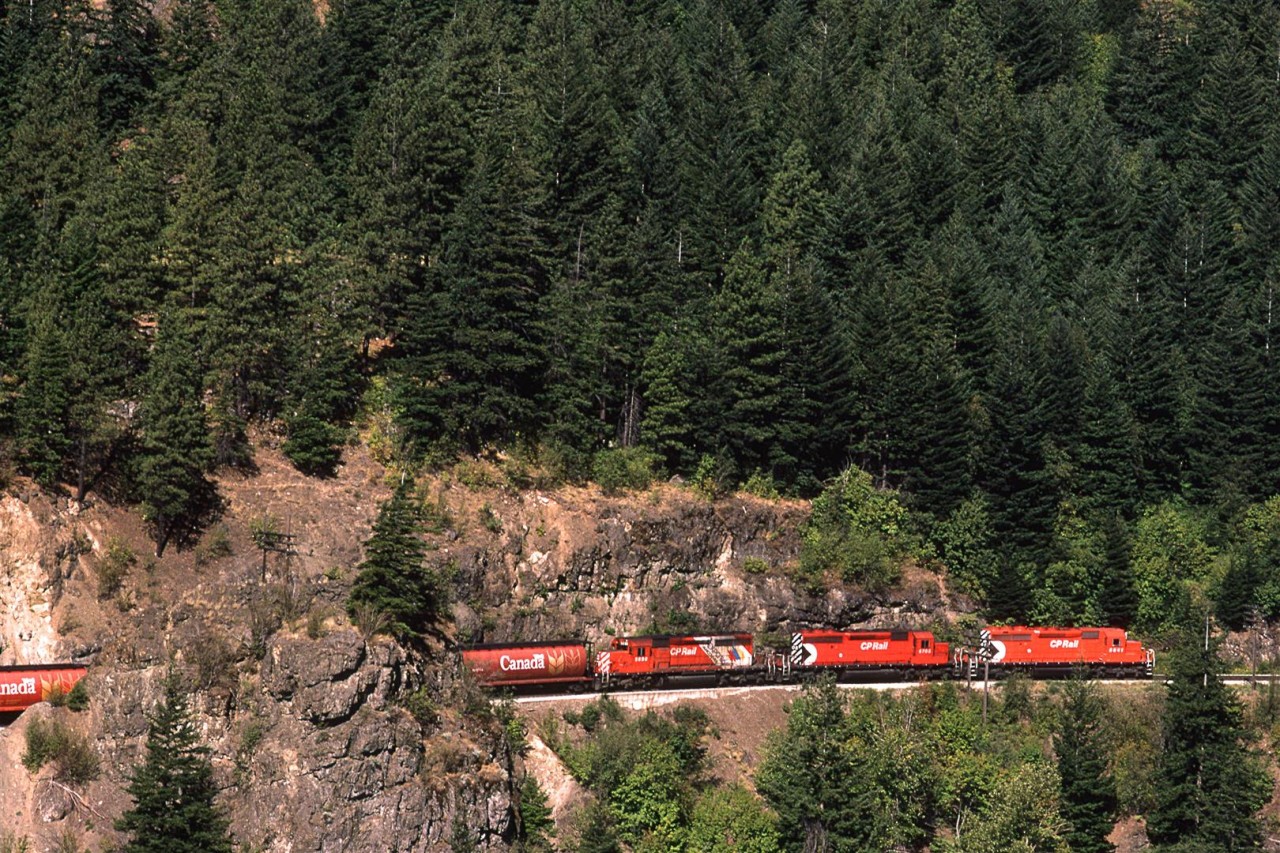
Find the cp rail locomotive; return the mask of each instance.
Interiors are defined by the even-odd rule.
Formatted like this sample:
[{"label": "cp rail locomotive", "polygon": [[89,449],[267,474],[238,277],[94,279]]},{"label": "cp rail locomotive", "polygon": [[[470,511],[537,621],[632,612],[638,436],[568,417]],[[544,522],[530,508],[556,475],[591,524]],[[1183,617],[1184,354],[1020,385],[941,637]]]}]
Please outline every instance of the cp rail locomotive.
[{"label": "cp rail locomotive", "polygon": [[696,635],[652,635],[611,638],[606,648],[594,652],[585,642],[574,640],[465,646],[461,651],[462,661],[483,687],[518,689],[560,689],[572,692],[711,685],[718,686],[803,682],[828,673],[842,681],[911,680],[946,678],[1000,677],[1017,671],[1041,678],[1065,675],[1081,669],[1100,677],[1152,677],[1155,653],[1117,628],[992,627],[983,630],[976,647],[955,647],[937,640],[931,632],[915,630],[803,630],[792,634],[789,650],[758,649],[751,633]]}]

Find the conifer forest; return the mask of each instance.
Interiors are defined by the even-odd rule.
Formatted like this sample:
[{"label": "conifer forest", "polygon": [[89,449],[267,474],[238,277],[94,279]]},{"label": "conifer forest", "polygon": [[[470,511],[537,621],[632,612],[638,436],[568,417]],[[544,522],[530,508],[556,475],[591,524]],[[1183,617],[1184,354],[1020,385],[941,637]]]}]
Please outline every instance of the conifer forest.
[{"label": "conifer forest", "polygon": [[1111,622],[1157,632],[1210,605],[1228,626],[1280,616],[1280,372],[1271,344],[1280,260],[1280,9],[1265,0],[549,0],[537,3],[502,0],[175,0],[158,11],[143,0],[7,0],[0,16],[0,459],[43,485],[140,503],[161,549],[188,536],[217,498],[210,472],[249,463],[249,432],[275,429],[296,466],[319,477],[333,471],[356,418],[378,418],[383,452],[428,465],[461,454],[525,454],[566,482],[675,475],[719,488],[818,498],[814,515],[857,516],[901,541],[815,543],[844,554],[849,581],[875,583],[883,547],[936,557],[991,617],[1054,623]]},{"label": "conifer forest", "polygon": [[[381,629],[413,644],[450,606],[450,571],[427,575],[415,477],[466,459],[509,465],[516,490],[593,482],[610,494],[675,479],[711,499],[734,492],[807,501],[794,565],[742,567],[824,593],[839,585],[875,596],[921,568],[964,602],[939,636],[987,623],[1125,626],[1158,648],[1167,693],[1120,694],[1074,680],[1044,688],[1013,678],[988,703],[954,682],[890,694],[843,695],[831,682],[805,687],[749,765],[751,787],[710,780],[708,718],[685,707],[630,719],[606,696],[549,722],[537,733],[593,798],[571,844],[552,841],[546,793],[525,779],[509,849],[535,851],[1108,851],[1117,816],[1141,817],[1146,838],[1170,852],[1255,850],[1274,843],[1273,761],[1252,747],[1280,740],[1280,686],[1243,701],[1219,681],[1226,630],[1260,636],[1280,619],[1280,350],[1273,305],[1280,282],[1280,3],[1253,0],[0,0],[0,484],[139,509],[158,558],[192,547],[223,506],[218,477],[253,470],[255,446],[279,447],[308,485],[337,475],[351,445],[403,476],[376,523],[347,606],[391,618]],[[169,679],[118,830],[143,845],[171,815],[162,780],[195,780],[202,849],[232,849],[213,774],[178,682]],[[428,733],[441,717],[425,682],[403,705]],[[501,708],[484,711],[511,742],[528,733]],[[478,850],[463,815],[451,849]],[[486,502],[482,525],[503,527]]]}]

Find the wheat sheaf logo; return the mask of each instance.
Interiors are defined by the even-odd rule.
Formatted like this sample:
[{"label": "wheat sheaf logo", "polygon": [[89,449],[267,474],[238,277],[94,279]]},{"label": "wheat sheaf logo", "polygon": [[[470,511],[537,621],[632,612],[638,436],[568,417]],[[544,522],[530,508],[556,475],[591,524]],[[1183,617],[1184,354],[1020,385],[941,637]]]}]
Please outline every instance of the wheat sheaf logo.
[{"label": "wheat sheaf logo", "polygon": [[40,695],[42,701],[50,701],[58,699],[65,696],[71,689],[66,678],[58,676],[56,676],[51,679],[40,678]]},{"label": "wheat sheaf logo", "polygon": [[565,669],[565,654],[562,650],[561,652],[551,652],[547,654],[547,670],[550,675],[559,675],[563,673]]}]

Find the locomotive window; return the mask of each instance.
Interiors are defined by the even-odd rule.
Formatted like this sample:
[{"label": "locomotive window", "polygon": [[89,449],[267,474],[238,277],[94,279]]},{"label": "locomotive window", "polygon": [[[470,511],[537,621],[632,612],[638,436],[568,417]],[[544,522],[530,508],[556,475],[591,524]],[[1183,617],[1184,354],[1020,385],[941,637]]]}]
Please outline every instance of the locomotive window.
[{"label": "locomotive window", "polygon": [[1112,645],[1115,646],[1119,646],[1120,642],[1119,638],[1114,638],[1112,641]]},{"label": "locomotive window", "polygon": [[1081,635],[1083,639],[1099,639],[1099,631],[1083,631]]},{"label": "locomotive window", "polygon": [[927,640],[921,640],[920,645],[920,649],[928,649],[930,646],[930,641],[926,639]]}]

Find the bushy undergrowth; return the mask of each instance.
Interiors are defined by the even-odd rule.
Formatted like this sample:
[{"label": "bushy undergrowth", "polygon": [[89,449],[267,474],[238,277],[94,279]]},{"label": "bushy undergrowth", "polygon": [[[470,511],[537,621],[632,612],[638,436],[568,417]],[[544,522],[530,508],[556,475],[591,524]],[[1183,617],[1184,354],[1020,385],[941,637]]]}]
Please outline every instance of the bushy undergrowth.
[{"label": "bushy undergrowth", "polygon": [[78,733],[61,720],[55,719],[33,719],[26,731],[26,748],[22,757],[23,765],[34,774],[47,764],[52,764],[54,779],[69,784],[84,784],[96,778],[100,770],[100,761],[88,738]]}]

